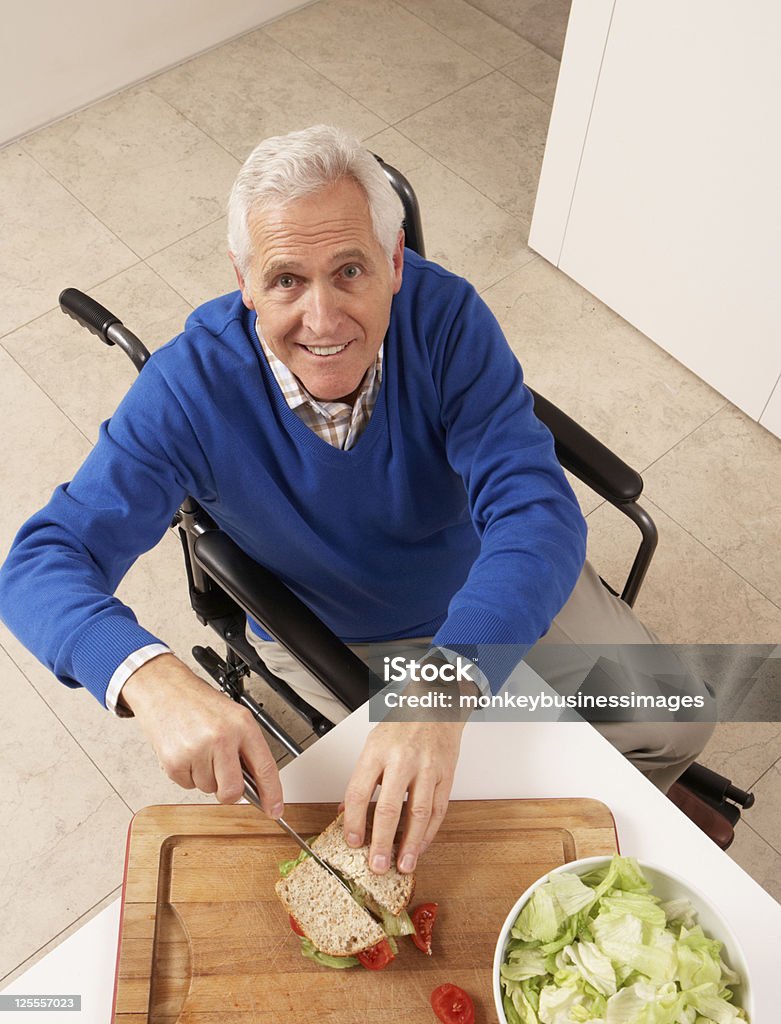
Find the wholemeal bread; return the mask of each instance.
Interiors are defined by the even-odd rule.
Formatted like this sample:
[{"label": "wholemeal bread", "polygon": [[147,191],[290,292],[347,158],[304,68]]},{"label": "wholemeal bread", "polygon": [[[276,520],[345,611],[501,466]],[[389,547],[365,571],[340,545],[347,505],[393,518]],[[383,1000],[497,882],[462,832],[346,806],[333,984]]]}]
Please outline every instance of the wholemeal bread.
[{"label": "wholemeal bread", "polygon": [[[285,877],[276,882],[276,891],[285,908],[318,951],[332,957],[348,957],[361,953],[382,942],[387,937],[382,925],[360,904],[365,901],[371,911],[382,917],[390,935],[408,934],[414,928],[404,911],[414,890],[414,876],[400,874],[393,863],[385,875],[377,875],[370,871],[368,864],[369,846],[353,849],[346,844],[343,834],[343,819],[341,814],[311,844],[316,853],[356,888],[360,903],[328,872],[312,858],[306,857]],[[392,928],[389,914],[396,919]]]},{"label": "wholemeal bread", "polygon": [[365,845],[355,848],[348,846],[343,837],[343,815],[341,814],[312,842],[312,847],[323,860],[345,877],[358,885],[378,908],[382,908],[397,917],[411,900],[414,888],[414,875],[398,873],[393,858],[389,871],[382,875],[373,873],[369,866],[369,846]]},{"label": "wholemeal bread", "polygon": [[286,877],[276,883],[276,891],[287,911],[318,950],[330,956],[343,957],[350,956],[374,946],[385,938],[385,933],[381,927],[344,889],[339,882],[312,859],[307,857]]}]

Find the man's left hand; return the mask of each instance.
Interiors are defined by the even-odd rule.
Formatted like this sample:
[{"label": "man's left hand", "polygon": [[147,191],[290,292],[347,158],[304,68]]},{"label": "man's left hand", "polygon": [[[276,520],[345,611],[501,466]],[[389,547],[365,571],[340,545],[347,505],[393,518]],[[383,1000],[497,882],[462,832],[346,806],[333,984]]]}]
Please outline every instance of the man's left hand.
[{"label": "man's left hand", "polygon": [[427,849],[437,832],[446,813],[465,721],[403,721],[381,723],[370,733],[345,792],[344,830],[348,845],[359,846],[364,842],[368,807],[376,786],[382,784],[374,815],[369,862],[373,872],[384,873],[390,866],[393,842],[407,795],[404,829],[397,856],[397,866],[404,874],[414,870],[419,856]]}]

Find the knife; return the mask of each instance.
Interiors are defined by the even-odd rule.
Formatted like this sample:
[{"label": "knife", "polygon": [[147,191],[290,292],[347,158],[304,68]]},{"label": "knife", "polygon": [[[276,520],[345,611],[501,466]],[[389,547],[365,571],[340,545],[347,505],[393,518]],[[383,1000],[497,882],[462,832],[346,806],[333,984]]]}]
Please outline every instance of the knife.
[{"label": "knife", "polygon": [[[349,886],[340,875],[317,854],[298,832],[289,825],[283,817],[272,819],[314,860],[344,888],[353,899],[353,893]],[[253,776],[243,765],[242,772],[244,780],[244,797],[258,809],[262,810],[261,804]]]}]

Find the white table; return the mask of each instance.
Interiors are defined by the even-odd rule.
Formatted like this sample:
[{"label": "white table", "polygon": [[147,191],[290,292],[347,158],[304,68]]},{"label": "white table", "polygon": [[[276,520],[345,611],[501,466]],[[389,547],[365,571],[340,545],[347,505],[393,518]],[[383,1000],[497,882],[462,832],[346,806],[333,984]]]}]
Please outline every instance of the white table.
[{"label": "white table", "polygon": [[[778,983],[781,943],[781,906],[706,837],[586,723],[505,723],[472,721],[465,729],[452,799],[508,798],[593,797],[610,806],[616,821],[621,852],[664,866],[687,878],[720,908],[742,945],[749,964],[756,1008],[753,1024],[765,1024],[778,1019]],[[82,1013],[67,1014],[33,1011],[7,1014],[1,1020],[23,1024],[68,1024],[106,1024],[110,1020],[119,925],[119,899],[3,990],[3,994],[82,994]],[[282,771],[287,802],[339,801],[369,728],[368,709],[359,710]]]}]

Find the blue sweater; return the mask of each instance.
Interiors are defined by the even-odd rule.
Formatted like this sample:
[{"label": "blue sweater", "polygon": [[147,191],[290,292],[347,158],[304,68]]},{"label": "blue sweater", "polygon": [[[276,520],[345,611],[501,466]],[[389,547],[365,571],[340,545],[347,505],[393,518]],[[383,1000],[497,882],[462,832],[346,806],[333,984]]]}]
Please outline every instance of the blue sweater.
[{"label": "blue sweater", "polygon": [[375,410],[356,447],[338,451],[310,431],[287,406],[256,339],[254,319],[236,292],[206,303],[189,317],[183,333],[153,355],[111,419],[102,425],[98,442],[71,482],[58,488],[47,505],[22,527],[0,574],[0,615],[20,640],[66,684],[86,686],[102,703],[113,671],[135,650],[157,640],[112,593],[137,557],[160,541],[183,497],[193,495],[244,551],[276,573],[337,635],[350,642],[432,635],[441,646],[480,645],[480,664],[495,688],[546,629],[573,589],[584,559],[586,525],[553,451],[552,437],[535,417],[519,365],[488,308],[467,282],[407,251],[402,290],[395,296],[385,345],[382,385]]}]

